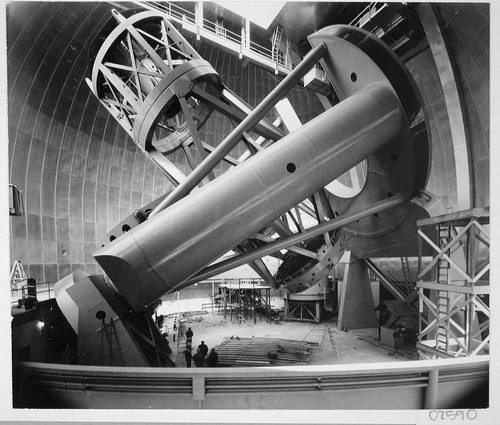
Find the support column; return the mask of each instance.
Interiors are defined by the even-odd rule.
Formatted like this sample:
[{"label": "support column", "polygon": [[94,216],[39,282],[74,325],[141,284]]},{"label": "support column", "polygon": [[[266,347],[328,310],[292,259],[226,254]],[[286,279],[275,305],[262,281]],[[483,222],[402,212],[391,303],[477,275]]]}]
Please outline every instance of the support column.
[{"label": "support column", "polygon": [[245,19],[245,36],[246,34],[245,41],[245,48],[249,50],[250,50],[250,21],[247,19]]},{"label": "support column", "polygon": [[226,289],[227,289],[224,285],[223,289],[224,295],[224,319],[226,319],[227,309],[227,296]]},{"label": "support column", "polygon": [[350,253],[350,261],[346,266],[341,296],[337,327],[341,330],[344,326],[348,329],[354,329],[373,328],[377,326],[377,320],[371,287],[367,267],[364,261],[356,258]]},{"label": "support column", "polygon": [[246,31],[246,27],[242,25],[240,33],[241,37],[239,52],[239,59],[243,59],[243,49],[246,48],[246,36],[247,38]]},{"label": "support column", "polygon": [[435,409],[437,405],[439,376],[439,369],[434,370],[429,371],[428,385],[425,390],[425,394],[424,409]]},{"label": "support column", "polygon": [[214,281],[213,279],[211,283],[212,285],[212,300],[211,298],[212,304],[212,315],[214,312],[214,304],[215,298],[214,285]]},{"label": "support column", "polygon": [[200,32],[203,28],[203,1],[199,1],[195,3],[195,17],[196,33],[196,37],[197,41],[199,41],[201,37],[200,36]]}]

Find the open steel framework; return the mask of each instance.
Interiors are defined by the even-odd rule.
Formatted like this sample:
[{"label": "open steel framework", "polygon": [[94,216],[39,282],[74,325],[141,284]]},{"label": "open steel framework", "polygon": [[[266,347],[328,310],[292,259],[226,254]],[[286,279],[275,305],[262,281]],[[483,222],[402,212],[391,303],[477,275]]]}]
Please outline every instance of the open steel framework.
[{"label": "open steel framework", "polygon": [[[417,285],[419,292],[419,333],[417,347],[422,358],[453,357],[465,357],[489,352],[489,340],[490,310],[488,301],[490,292],[489,279],[489,251],[490,241],[488,228],[489,220],[489,209],[473,209],[417,221],[421,242],[429,244],[435,251],[432,261],[419,272]],[[424,228],[431,228],[435,230],[435,238],[431,238],[424,232]]]}]

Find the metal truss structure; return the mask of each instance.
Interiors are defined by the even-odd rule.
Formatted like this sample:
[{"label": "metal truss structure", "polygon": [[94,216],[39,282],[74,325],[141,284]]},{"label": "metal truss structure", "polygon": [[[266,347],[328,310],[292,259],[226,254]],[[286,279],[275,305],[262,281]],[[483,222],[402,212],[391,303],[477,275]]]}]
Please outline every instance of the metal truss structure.
[{"label": "metal truss structure", "polygon": [[[107,26],[99,40],[106,37],[93,58],[92,80],[87,79],[87,83],[100,102],[120,124],[149,159],[158,166],[176,187],[214,148],[203,142],[199,132],[214,110],[224,113],[232,120],[241,121],[249,110],[247,106],[223,86],[218,75],[209,63],[205,61],[177,30],[164,15],[154,12],[143,12],[127,17],[113,9],[116,25],[110,32]],[[268,140],[277,140],[285,134],[266,120],[255,124],[254,131]],[[190,170],[180,170],[171,158],[173,153],[181,148],[188,159]],[[247,136],[245,141],[253,151],[261,149],[259,143]],[[236,159],[226,155],[223,159],[233,166],[240,162]],[[211,171],[208,179],[216,178]]]},{"label": "metal truss structure", "polygon": [[[455,357],[466,357],[489,352],[489,332],[490,320],[489,295],[490,291],[489,280],[489,249],[490,243],[488,227],[490,214],[488,209],[472,209],[418,221],[418,232],[422,242],[431,246],[435,252],[431,261],[425,268],[420,267],[417,286],[419,291],[419,313],[420,323],[417,347],[422,358]],[[431,238],[423,229],[434,229],[435,238]]]},{"label": "metal truss structure", "polygon": [[311,301],[295,300],[285,299],[285,320],[311,321],[315,323],[319,323],[321,318],[320,311],[320,300]]},{"label": "metal truss structure", "polygon": [[218,307],[225,319],[229,316],[230,320],[241,324],[242,321],[256,324],[257,314],[261,320],[263,314],[268,322],[271,320],[271,302],[270,293],[271,287],[259,281],[255,282],[253,279],[247,280],[243,279],[236,282],[223,282],[218,286],[221,292],[218,301]]}]

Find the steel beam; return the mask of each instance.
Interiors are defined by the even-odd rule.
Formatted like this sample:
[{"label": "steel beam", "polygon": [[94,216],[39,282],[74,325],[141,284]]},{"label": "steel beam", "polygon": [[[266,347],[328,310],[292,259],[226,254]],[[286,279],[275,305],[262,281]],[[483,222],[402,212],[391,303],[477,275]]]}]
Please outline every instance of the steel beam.
[{"label": "steel beam", "polygon": [[407,297],[401,292],[371,260],[367,258],[368,259],[363,259],[369,268],[386,288],[397,299],[401,301],[405,302]]}]

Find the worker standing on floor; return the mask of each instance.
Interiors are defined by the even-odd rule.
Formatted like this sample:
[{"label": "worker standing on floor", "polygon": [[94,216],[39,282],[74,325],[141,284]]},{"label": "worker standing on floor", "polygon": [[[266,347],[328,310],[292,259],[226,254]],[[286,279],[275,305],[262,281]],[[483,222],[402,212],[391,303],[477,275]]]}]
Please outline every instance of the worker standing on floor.
[{"label": "worker standing on floor", "polygon": [[203,342],[205,341],[201,341],[201,343],[198,347],[198,348],[202,354],[204,359],[208,354],[208,346]]},{"label": "worker standing on floor", "polygon": [[197,351],[193,357],[193,360],[197,368],[199,368],[203,367],[204,363],[204,357],[200,349],[197,349]]},{"label": "worker standing on floor", "polygon": [[186,340],[187,344],[191,344],[193,335],[193,331],[192,331],[191,327],[188,327],[188,329],[185,334],[186,336]]},{"label": "worker standing on floor", "polygon": [[393,334],[394,342],[394,347],[395,349],[394,354],[398,353],[398,348],[402,348],[404,345],[404,339],[406,331],[405,327],[406,323],[403,323],[403,326],[398,328]]},{"label": "worker standing on floor", "polygon": [[185,335],[186,331],[186,327],[184,323],[183,322],[179,322],[178,329],[178,341],[180,342]]},{"label": "worker standing on floor", "polygon": [[186,367],[190,368],[191,366],[192,356],[191,351],[191,347],[192,346],[188,345],[185,350],[184,353],[186,363]]},{"label": "worker standing on floor", "polygon": [[216,348],[212,348],[209,355],[208,354],[207,365],[209,367],[217,367],[218,363],[218,354],[215,349]]}]

